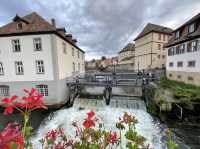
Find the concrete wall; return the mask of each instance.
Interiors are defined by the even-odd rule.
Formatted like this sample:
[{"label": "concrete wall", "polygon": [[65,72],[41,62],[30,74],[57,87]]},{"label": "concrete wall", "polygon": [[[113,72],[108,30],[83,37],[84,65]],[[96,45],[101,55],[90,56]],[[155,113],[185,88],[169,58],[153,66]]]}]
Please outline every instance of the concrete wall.
[{"label": "concrete wall", "polygon": [[192,84],[199,86],[200,86],[200,72],[191,72],[175,71],[167,71],[167,78],[171,80],[180,81],[185,83]]}]

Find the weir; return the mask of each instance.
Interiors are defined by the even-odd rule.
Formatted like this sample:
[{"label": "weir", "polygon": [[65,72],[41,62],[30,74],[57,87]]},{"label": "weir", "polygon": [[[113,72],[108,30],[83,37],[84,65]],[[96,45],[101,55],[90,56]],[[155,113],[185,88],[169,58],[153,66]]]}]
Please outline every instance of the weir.
[{"label": "weir", "polygon": [[[69,136],[75,136],[76,132],[72,124],[73,122],[77,122],[81,126],[83,121],[86,117],[86,113],[92,110],[95,112],[97,117],[101,119],[104,123],[105,129],[114,131],[118,131],[115,126],[118,119],[122,116],[124,112],[132,113],[138,121],[136,125],[136,130],[138,133],[146,138],[146,143],[150,144],[150,148],[161,149],[165,148],[165,145],[162,140],[163,135],[161,133],[162,131],[160,127],[160,123],[154,120],[146,111],[146,106],[144,100],[141,99],[142,91],[142,87],[135,87],[132,83],[132,86],[117,86],[117,81],[115,85],[113,85],[107,81],[105,84],[110,84],[112,88],[112,94],[109,94],[110,98],[109,104],[107,104],[105,94],[105,88],[109,86],[104,86],[82,85],[80,82],[76,81],[75,84],[69,82],[68,86],[71,90],[71,98],[73,98],[73,103],[72,107],[64,109],[59,110],[51,114],[41,125],[36,134],[32,139],[34,149],[40,149],[40,146],[38,144],[38,140],[40,140],[48,130],[57,128],[62,126]],[[127,148],[126,147],[126,142],[122,142],[123,149]],[[100,81],[95,83],[103,84]],[[121,149],[120,147],[116,149]]]},{"label": "weir", "polygon": [[73,80],[75,81],[67,82],[67,86],[69,90],[69,102],[73,103],[75,98],[79,95],[82,94],[86,94],[85,92],[85,88],[93,88],[90,94],[91,94],[95,91],[94,88],[98,87],[103,89],[101,93],[99,93],[99,95],[103,95],[106,105],[109,105],[111,101],[112,96],[114,95],[113,93],[113,89],[120,88],[131,88],[133,89],[138,88],[141,90],[141,94],[139,95],[132,94],[131,97],[138,97],[140,98],[145,97],[145,86],[155,79],[154,77],[147,74],[141,73],[143,74],[137,73],[101,73],[99,74],[87,75],[84,77],[75,77],[77,78]]}]

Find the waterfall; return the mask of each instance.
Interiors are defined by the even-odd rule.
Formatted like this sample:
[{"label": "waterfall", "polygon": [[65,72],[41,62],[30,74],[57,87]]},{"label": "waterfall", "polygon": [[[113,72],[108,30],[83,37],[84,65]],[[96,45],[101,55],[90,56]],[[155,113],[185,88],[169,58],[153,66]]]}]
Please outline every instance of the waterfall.
[{"label": "waterfall", "polygon": [[[146,111],[145,102],[140,99],[133,97],[129,97],[113,96],[109,106],[106,106],[105,101],[101,99],[91,99],[79,98],[75,99],[73,107],[71,108],[59,110],[55,112],[44,121],[38,129],[36,135],[32,139],[34,149],[40,149],[40,145],[37,141],[42,138],[47,131],[53,129],[60,127],[63,127],[66,132],[68,136],[74,136],[75,130],[72,125],[73,121],[79,122],[80,126],[82,121],[86,117],[86,113],[92,110],[96,112],[97,117],[100,117],[103,121],[106,129],[117,131],[115,124],[120,116],[122,116],[124,112],[129,112],[133,114],[138,119],[138,124],[136,124],[136,131],[147,139],[146,143],[150,144],[151,147],[155,149],[164,149],[164,145],[161,140],[162,138],[162,133],[158,122],[155,122],[153,119]],[[124,148],[126,148],[124,143]]]}]

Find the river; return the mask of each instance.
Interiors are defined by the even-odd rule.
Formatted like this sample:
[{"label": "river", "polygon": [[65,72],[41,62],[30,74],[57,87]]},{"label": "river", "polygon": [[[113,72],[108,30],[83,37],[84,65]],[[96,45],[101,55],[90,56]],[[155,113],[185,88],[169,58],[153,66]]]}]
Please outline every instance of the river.
[{"label": "river", "polygon": [[[199,149],[200,141],[200,128],[189,126],[177,125],[176,122],[170,122],[165,124],[161,124],[158,120],[147,113],[146,110],[145,103],[141,99],[133,97],[113,96],[110,105],[106,107],[105,102],[101,99],[93,99],[77,98],[74,103],[73,107],[69,108],[65,108],[55,111],[38,111],[33,113],[31,119],[31,125],[35,128],[34,135],[32,139],[34,149],[40,149],[39,140],[48,130],[56,128],[60,126],[64,128],[68,135],[74,136],[75,132],[72,124],[75,120],[81,122],[85,117],[87,112],[91,110],[96,111],[97,117],[101,117],[105,124],[105,127],[110,130],[116,130],[115,124],[119,117],[125,112],[129,112],[135,115],[138,121],[136,128],[137,132],[143,136],[147,139],[146,143],[150,144],[152,148],[157,149],[165,149],[166,147],[163,135],[163,130],[168,126],[173,130],[176,135],[176,139],[179,144],[179,149]],[[0,124],[3,125],[12,120],[21,121],[20,114],[16,114],[9,116],[4,116],[0,113]],[[119,89],[115,89],[115,92],[118,94],[123,91]],[[98,93],[98,90],[92,87],[92,91],[96,90]]]}]

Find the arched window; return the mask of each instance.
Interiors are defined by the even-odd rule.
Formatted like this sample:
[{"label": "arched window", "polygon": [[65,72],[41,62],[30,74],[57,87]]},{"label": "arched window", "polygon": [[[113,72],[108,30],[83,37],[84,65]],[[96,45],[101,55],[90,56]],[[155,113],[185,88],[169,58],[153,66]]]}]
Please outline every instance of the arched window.
[{"label": "arched window", "polygon": [[48,96],[48,85],[44,85],[42,84],[40,85],[36,85],[36,87],[39,93],[43,95],[44,96]]},{"label": "arched window", "polygon": [[4,96],[2,97],[9,96],[10,95],[9,90],[9,86],[5,85],[0,85],[0,96]]}]

